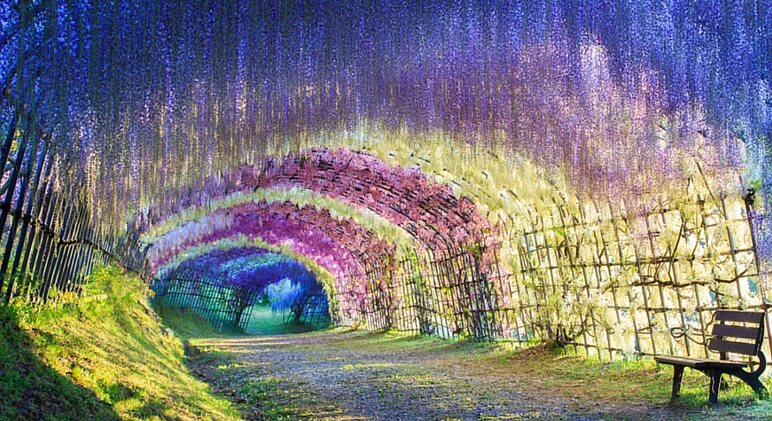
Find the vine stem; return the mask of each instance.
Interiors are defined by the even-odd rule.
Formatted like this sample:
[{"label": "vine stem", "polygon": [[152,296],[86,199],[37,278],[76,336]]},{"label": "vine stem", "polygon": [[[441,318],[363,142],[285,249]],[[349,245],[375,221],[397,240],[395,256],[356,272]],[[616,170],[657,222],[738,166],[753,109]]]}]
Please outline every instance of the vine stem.
[{"label": "vine stem", "polygon": [[768,336],[768,345],[771,356],[772,354],[772,330],[770,323],[768,312],[769,305],[768,304],[766,298],[765,282],[761,278],[766,276],[762,274],[760,260],[758,254],[757,242],[753,217],[754,213],[753,204],[755,197],[755,189],[749,188],[744,200],[746,209],[746,213],[750,229],[752,244],[754,250],[754,254],[757,272],[759,279],[758,286],[761,297],[761,307],[764,312],[764,318]]}]

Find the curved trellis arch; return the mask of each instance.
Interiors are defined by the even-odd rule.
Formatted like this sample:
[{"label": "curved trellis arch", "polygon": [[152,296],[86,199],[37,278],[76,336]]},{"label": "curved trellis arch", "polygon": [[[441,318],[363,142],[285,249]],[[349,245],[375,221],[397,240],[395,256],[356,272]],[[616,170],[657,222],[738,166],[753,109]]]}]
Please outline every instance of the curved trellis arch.
[{"label": "curved trellis arch", "polygon": [[[467,198],[455,196],[450,187],[435,182],[415,169],[388,166],[374,157],[344,149],[331,150],[311,150],[269,160],[255,167],[244,166],[228,177],[229,181],[213,178],[214,185],[206,190],[218,191],[217,196],[225,196],[236,191],[249,192],[267,188],[303,188],[369,210],[402,228],[413,236],[429,246],[446,248],[450,244],[464,244],[482,241],[488,236],[495,235],[495,229],[487,219],[477,213],[475,204]],[[189,206],[201,205],[210,198],[191,191],[179,204],[157,204],[147,211],[148,219],[152,221],[160,220]]]},{"label": "curved trellis arch", "polygon": [[[220,209],[196,221],[194,226],[188,223],[168,232],[151,244],[148,254],[152,268],[162,264],[174,254],[179,248],[183,248],[190,244],[215,240],[222,236],[226,236],[233,232],[255,234],[271,230],[262,226],[277,222],[291,222],[312,227],[321,232],[328,238],[344,247],[350,255],[360,259],[364,257],[380,258],[386,253],[391,253],[387,242],[375,236],[373,232],[358,225],[348,218],[333,217],[327,209],[309,205],[298,206],[288,202],[272,202],[260,201],[243,203]],[[173,237],[172,241],[164,241],[166,237]]]},{"label": "curved trellis arch", "polygon": [[[164,279],[174,272],[184,263],[216,250],[227,250],[239,248],[256,248],[279,254],[284,255],[303,264],[314,274],[323,287],[329,301],[331,317],[336,324],[343,325],[359,324],[363,321],[366,314],[366,301],[340,302],[348,298],[346,293],[339,293],[340,285],[352,287],[359,285],[364,288],[365,283],[356,281],[361,279],[361,275],[351,270],[342,271],[338,268],[329,268],[325,266],[325,261],[319,253],[308,253],[308,249],[298,245],[298,241],[302,242],[303,238],[295,238],[296,241],[291,244],[274,239],[264,239],[260,237],[252,237],[241,234],[236,234],[229,237],[223,238],[213,242],[205,242],[198,245],[193,245],[179,252],[175,258],[161,266],[156,273],[156,277],[162,284]],[[365,297],[360,292],[357,297]],[[350,306],[343,309],[346,304]]]},{"label": "curved trellis arch", "polygon": [[[562,4],[547,19],[540,8],[524,11],[504,5],[466,11],[451,2],[420,12],[410,1],[381,11],[399,25],[381,26],[358,1],[338,12],[350,22],[363,22],[357,37],[340,28],[338,14],[316,14],[297,9],[276,20],[249,4],[227,10],[191,1],[172,9],[150,0],[119,4],[83,1],[22,2],[0,6],[5,28],[0,40],[2,167],[9,183],[2,202],[7,221],[1,222],[5,300],[28,295],[46,301],[51,291],[77,291],[100,248],[141,271],[143,257],[131,226],[123,239],[123,211],[141,209],[164,200],[170,214],[189,205],[190,189],[211,195],[240,189],[236,166],[284,156],[312,145],[335,150],[313,138],[339,136],[346,147],[379,132],[408,138],[419,156],[443,143],[449,145],[430,158],[440,161],[461,160],[470,168],[448,170],[461,186],[500,145],[510,165],[519,155],[541,167],[557,167],[567,181],[555,189],[569,197],[565,202],[524,198],[530,180],[509,186],[516,206],[489,207],[498,217],[479,212],[501,228],[494,247],[460,242],[461,260],[444,251],[424,262],[443,288],[456,270],[480,265],[485,278],[493,277],[504,338],[519,340],[540,337],[565,339],[560,326],[569,320],[560,308],[578,309],[579,325],[592,325],[571,342],[604,358],[628,354],[657,354],[664,348],[696,356],[704,351],[668,334],[671,328],[687,325],[705,333],[704,315],[716,307],[762,307],[764,267],[770,265],[770,218],[742,204],[744,188],[755,187],[769,210],[771,196],[768,157],[770,139],[769,34],[771,12],[754,4],[721,3],[708,18],[676,1],[662,10],[680,17],[664,23],[629,18],[630,9]],[[460,244],[420,223],[410,229],[446,251]],[[476,188],[484,184],[476,181],[464,192],[480,209],[502,192]],[[299,36],[298,29],[317,26],[330,31],[329,37]],[[709,188],[690,191],[708,171]],[[640,30],[646,41],[617,42]],[[455,311],[471,312],[469,303],[454,299]],[[488,37],[477,22],[497,22]],[[578,28],[565,28],[565,17],[577,17]],[[221,184],[206,184],[212,174],[224,174]],[[130,45],[118,61],[105,52],[119,50]],[[301,55],[272,54],[270,45]],[[732,29],[716,23],[716,15],[733,22]],[[488,270],[497,259],[505,273]],[[380,55],[359,55],[377,45]],[[585,190],[581,200],[573,198],[573,190]],[[443,167],[422,172],[444,175]],[[204,60],[210,51],[219,59]],[[191,36],[216,32],[216,37]],[[58,193],[50,200],[46,188]],[[166,28],[147,32],[136,28]]]},{"label": "curved trellis arch", "polygon": [[[443,313],[441,325],[429,328],[436,333],[441,329],[443,335],[466,334],[479,339],[496,337],[501,329],[500,317],[497,313],[499,295],[495,291],[500,273],[495,266],[495,254],[498,243],[495,237],[495,228],[477,212],[474,204],[467,198],[456,198],[449,187],[437,184],[415,170],[387,166],[372,157],[344,150],[329,151],[314,150],[279,160],[278,165],[269,160],[256,174],[249,168],[242,168],[232,191],[246,191],[280,187],[286,188],[299,187],[370,210],[405,230],[419,243],[421,249],[413,252],[425,257],[426,266],[438,265],[436,269],[427,270],[422,277],[433,279],[435,289],[442,292],[434,301],[443,309],[433,311]],[[160,206],[149,211],[150,219],[159,219]],[[382,267],[374,271],[379,279],[386,276]],[[373,292],[385,289],[373,287]],[[422,322],[423,327],[431,324]],[[189,203],[196,203],[192,197]]]},{"label": "curved trellis arch", "polygon": [[[199,219],[198,225],[211,221],[211,225],[192,229],[184,223],[179,229],[188,234],[197,233],[190,239],[179,238],[176,244],[166,244],[167,252],[157,251],[158,246],[154,244],[151,250],[151,267],[164,269],[163,264],[182,249],[196,244],[216,241],[236,234],[257,237],[276,243],[304,241],[300,232],[318,231],[351,254],[359,264],[355,267],[340,268],[334,271],[340,279],[336,282],[338,301],[350,303],[346,310],[349,317],[354,316],[349,310],[363,311],[368,321],[368,327],[374,329],[394,328],[407,331],[417,331],[416,304],[411,294],[405,288],[415,289],[415,285],[407,287],[395,281],[395,272],[403,273],[409,268],[415,271],[419,269],[417,265],[396,268],[398,255],[395,246],[375,237],[373,233],[344,218],[333,219],[328,210],[305,205],[301,207],[287,202],[262,202],[244,203],[225,208],[220,208],[206,217]],[[356,300],[364,299],[364,305],[349,302],[354,291],[345,286],[356,277],[365,285],[365,296]],[[438,303],[423,303],[426,311],[436,313]],[[307,227],[298,231],[282,224],[286,223]],[[174,236],[176,230],[167,230],[165,235]],[[216,219],[215,215],[220,215],[223,219]]]},{"label": "curved trellis arch", "polygon": [[[306,263],[314,262],[314,267],[321,268],[324,272],[316,271],[327,287],[327,291],[333,301],[338,297],[337,291],[358,290],[357,296],[364,299],[365,293],[362,264],[355,257],[340,259],[342,255],[348,254],[347,250],[336,243],[314,227],[297,224],[287,225],[281,222],[271,221],[258,230],[250,230],[246,233],[230,230],[226,230],[207,237],[204,241],[187,242],[184,247],[174,253],[174,258],[156,269],[158,276],[162,278],[181,263],[210,250],[214,247],[227,249],[239,246],[256,245],[266,249],[287,254]],[[360,318],[365,302],[343,302],[348,317]]]}]

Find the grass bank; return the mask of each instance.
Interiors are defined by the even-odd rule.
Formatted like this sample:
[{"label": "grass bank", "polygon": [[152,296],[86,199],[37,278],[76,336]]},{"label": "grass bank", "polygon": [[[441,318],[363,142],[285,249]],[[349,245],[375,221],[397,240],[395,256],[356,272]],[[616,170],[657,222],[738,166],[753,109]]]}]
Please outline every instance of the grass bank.
[{"label": "grass bank", "polygon": [[[20,306],[0,308],[0,420],[26,419],[56,420],[167,419],[183,420],[216,419],[225,420],[240,419],[239,413],[230,402],[211,393],[208,385],[195,378],[186,366],[181,340],[159,324],[144,295],[144,287],[140,280],[111,266],[94,270],[88,296],[97,298],[81,300],[70,304],[33,309]],[[209,334],[199,326],[194,334]]]},{"label": "grass bank", "polygon": [[231,334],[226,334],[219,332],[207,321],[193,311],[183,310],[176,307],[162,304],[157,304],[152,307],[164,326],[172,329],[174,333],[184,340],[191,338],[202,337],[212,337],[235,336]]}]

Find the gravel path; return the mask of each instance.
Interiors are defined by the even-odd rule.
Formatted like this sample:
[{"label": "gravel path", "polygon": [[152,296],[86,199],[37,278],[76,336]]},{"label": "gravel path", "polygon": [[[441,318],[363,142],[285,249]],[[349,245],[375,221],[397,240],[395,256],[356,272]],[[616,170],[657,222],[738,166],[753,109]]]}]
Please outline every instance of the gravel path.
[{"label": "gravel path", "polygon": [[262,380],[271,379],[286,401],[303,408],[308,419],[359,420],[512,420],[535,419],[574,420],[616,419],[679,419],[697,416],[678,409],[648,404],[635,397],[623,402],[588,401],[571,390],[582,385],[568,385],[562,390],[549,390],[552,386],[543,386],[540,377],[514,368],[489,366],[478,358],[470,358],[470,354],[486,352],[468,345],[461,351],[458,345],[426,348],[418,339],[413,347],[409,342],[390,347],[387,335],[373,340],[373,335],[348,332],[325,332],[294,335],[199,340],[198,346],[212,346],[235,356],[242,368],[246,367],[249,375]]}]

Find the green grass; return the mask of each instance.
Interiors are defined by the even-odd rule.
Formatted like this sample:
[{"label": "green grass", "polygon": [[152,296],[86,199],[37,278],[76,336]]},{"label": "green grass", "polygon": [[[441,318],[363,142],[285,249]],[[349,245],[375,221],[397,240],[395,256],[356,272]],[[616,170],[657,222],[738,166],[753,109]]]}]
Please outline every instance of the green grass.
[{"label": "green grass", "polygon": [[281,394],[282,386],[277,378],[256,378],[245,381],[240,388],[240,394],[247,403],[254,405],[259,404],[264,419],[278,420],[291,419],[295,419],[301,415],[298,407],[282,401],[276,398]]},{"label": "green grass", "polygon": [[[488,359],[494,365],[505,366],[516,363],[526,372],[545,379],[546,384],[558,387],[574,387],[588,392],[591,396],[622,400],[628,396],[638,396],[651,403],[660,404],[669,400],[672,383],[673,367],[666,365],[659,365],[649,358],[624,361],[604,362],[571,353],[561,349],[538,347],[519,351],[503,349],[493,352]],[[686,407],[701,407],[707,404],[709,378],[698,371],[687,369],[684,373],[679,404]],[[737,378],[724,376],[728,387],[720,392],[719,396],[721,404],[738,405],[758,404],[767,408],[772,408],[767,400],[756,400],[756,396],[750,388]],[[767,381],[767,388],[772,387],[772,382]]]},{"label": "green grass", "polygon": [[[673,374],[672,367],[658,364],[649,358],[626,361],[604,362],[545,345],[539,345],[524,349],[515,349],[502,343],[474,343],[421,336],[408,336],[394,332],[368,333],[338,329],[342,337],[323,346],[344,349],[352,349],[376,353],[428,353],[434,356],[433,361],[440,365],[449,364],[463,368],[466,373],[482,377],[490,373],[517,380],[523,389],[529,389],[586,402],[597,401],[625,405],[632,400],[642,400],[656,406],[665,405],[669,401]],[[737,378],[724,376],[728,387],[720,391],[718,406],[708,406],[708,377],[699,372],[687,369],[684,374],[681,395],[675,406],[684,413],[682,419],[766,419],[772,412],[772,399],[758,399],[750,388]],[[391,379],[396,382],[414,385],[428,383],[420,370],[403,370],[402,374]],[[359,370],[368,368],[350,364],[343,366],[343,370]],[[772,391],[772,380],[768,376],[765,382],[767,389]]]},{"label": "green grass", "polygon": [[[529,378],[539,379],[540,385],[548,389],[569,391],[568,395],[575,396],[585,400],[599,400],[623,403],[632,396],[658,406],[666,404],[670,399],[673,371],[670,365],[660,365],[648,358],[628,361],[603,362],[563,350],[541,346],[517,351],[500,349],[481,359],[490,363],[491,368],[503,370],[514,365]],[[709,378],[696,370],[685,369],[680,396],[674,405],[684,412],[680,419],[720,420],[729,419],[767,419],[772,412],[772,399],[758,399],[750,387],[738,379],[725,375],[726,387],[719,392],[719,404],[712,406],[708,404],[708,392]],[[772,382],[768,376],[765,382],[767,389],[772,391]]]},{"label": "green grass", "polygon": [[159,325],[144,296],[144,286],[140,280],[112,267],[96,269],[92,275],[91,293],[103,293],[106,298],[99,300],[82,300],[67,305],[34,309],[17,307],[4,308],[0,314],[0,419],[100,420],[121,419],[168,419],[187,420],[208,419],[225,420],[240,419],[239,413],[228,400],[214,396],[207,385],[193,377],[185,364],[182,341]]},{"label": "green grass", "polygon": [[247,327],[246,332],[253,335],[276,335],[296,333],[302,333],[312,331],[318,329],[315,326],[304,323],[292,323],[288,324],[284,322],[283,315],[272,312],[270,304],[257,304],[252,307],[252,311],[249,323]]},{"label": "green grass", "polygon": [[[236,336],[242,332],[219,332],[207,321],[195,312],[187,310],[182,310],[172,304],[155,303],[153,307],[165,326],[170,328],[184,339],[197,338]],[[272,312],[270,304],[255,304],[252,308],[251,316],[244,334],[255,335],[278,335],[309,332],[320,329],[313,325],[305,323],[285,323],[283,314]]]},{"label": "green grass", "polygon": [[175,306],[159,304],[152,306],[165,327],[170,328],[179,336],[183,339],[187,339],[197,337],[212,337],[229,336],[219,332],[206,320],[194,312],[187,310],[182,310]]},{"label": "green grass", "polygon": [[[374,352],[408,352],[415,351],[435,353],[446,358],[457,358],[482,369],[504,373],[514,369],[521,373],[530,373],[530,377],[538,378],[542,384],[559,389],[572,386],[589,394],[591,398],[603,397],[622,400],[627,396],[639,396],[652,403],[666,402],[670,396],[672,377],[672,367],[665,365],[658,365],[652,359],[639,359],[628,361],[603,362],[569,352],[563,349],[540,345],[524,349],[515,349],[502,343],[475,343],[422,336],[408,336],[393,332],[377,333],[347,332],[344,340],[336,341],[334,347],[349,348]],[[707,404],[707,391],[708,377],[699,372],[687,369],[684,376],[679,403],[685,406],[701,406]],[[727,404],[746,405],[754,401],[761,405],[771,404],[768,400],[756,400],[753,391],[738,379],[725,376],[729,387],[720,392],[720,401]],[[772,380],[767,377],[766,386],[772,391]]]},{"label": "green grass", "polygon": [[[16,310],[11,307],[0,307],[0,419],[6,420],[21,419],[75,419],[79,413],[90,413],[97,419],[110,420],[119,418],[108,403],[99,399],[94,392],[77,384],[70,378],[61,374],[43,363],[36,354],[35,344],[29,333],[19,328],[19,319]],[[105,391],[111,399],[119,399],[126,394],[117,384],[111,384]]]}]

